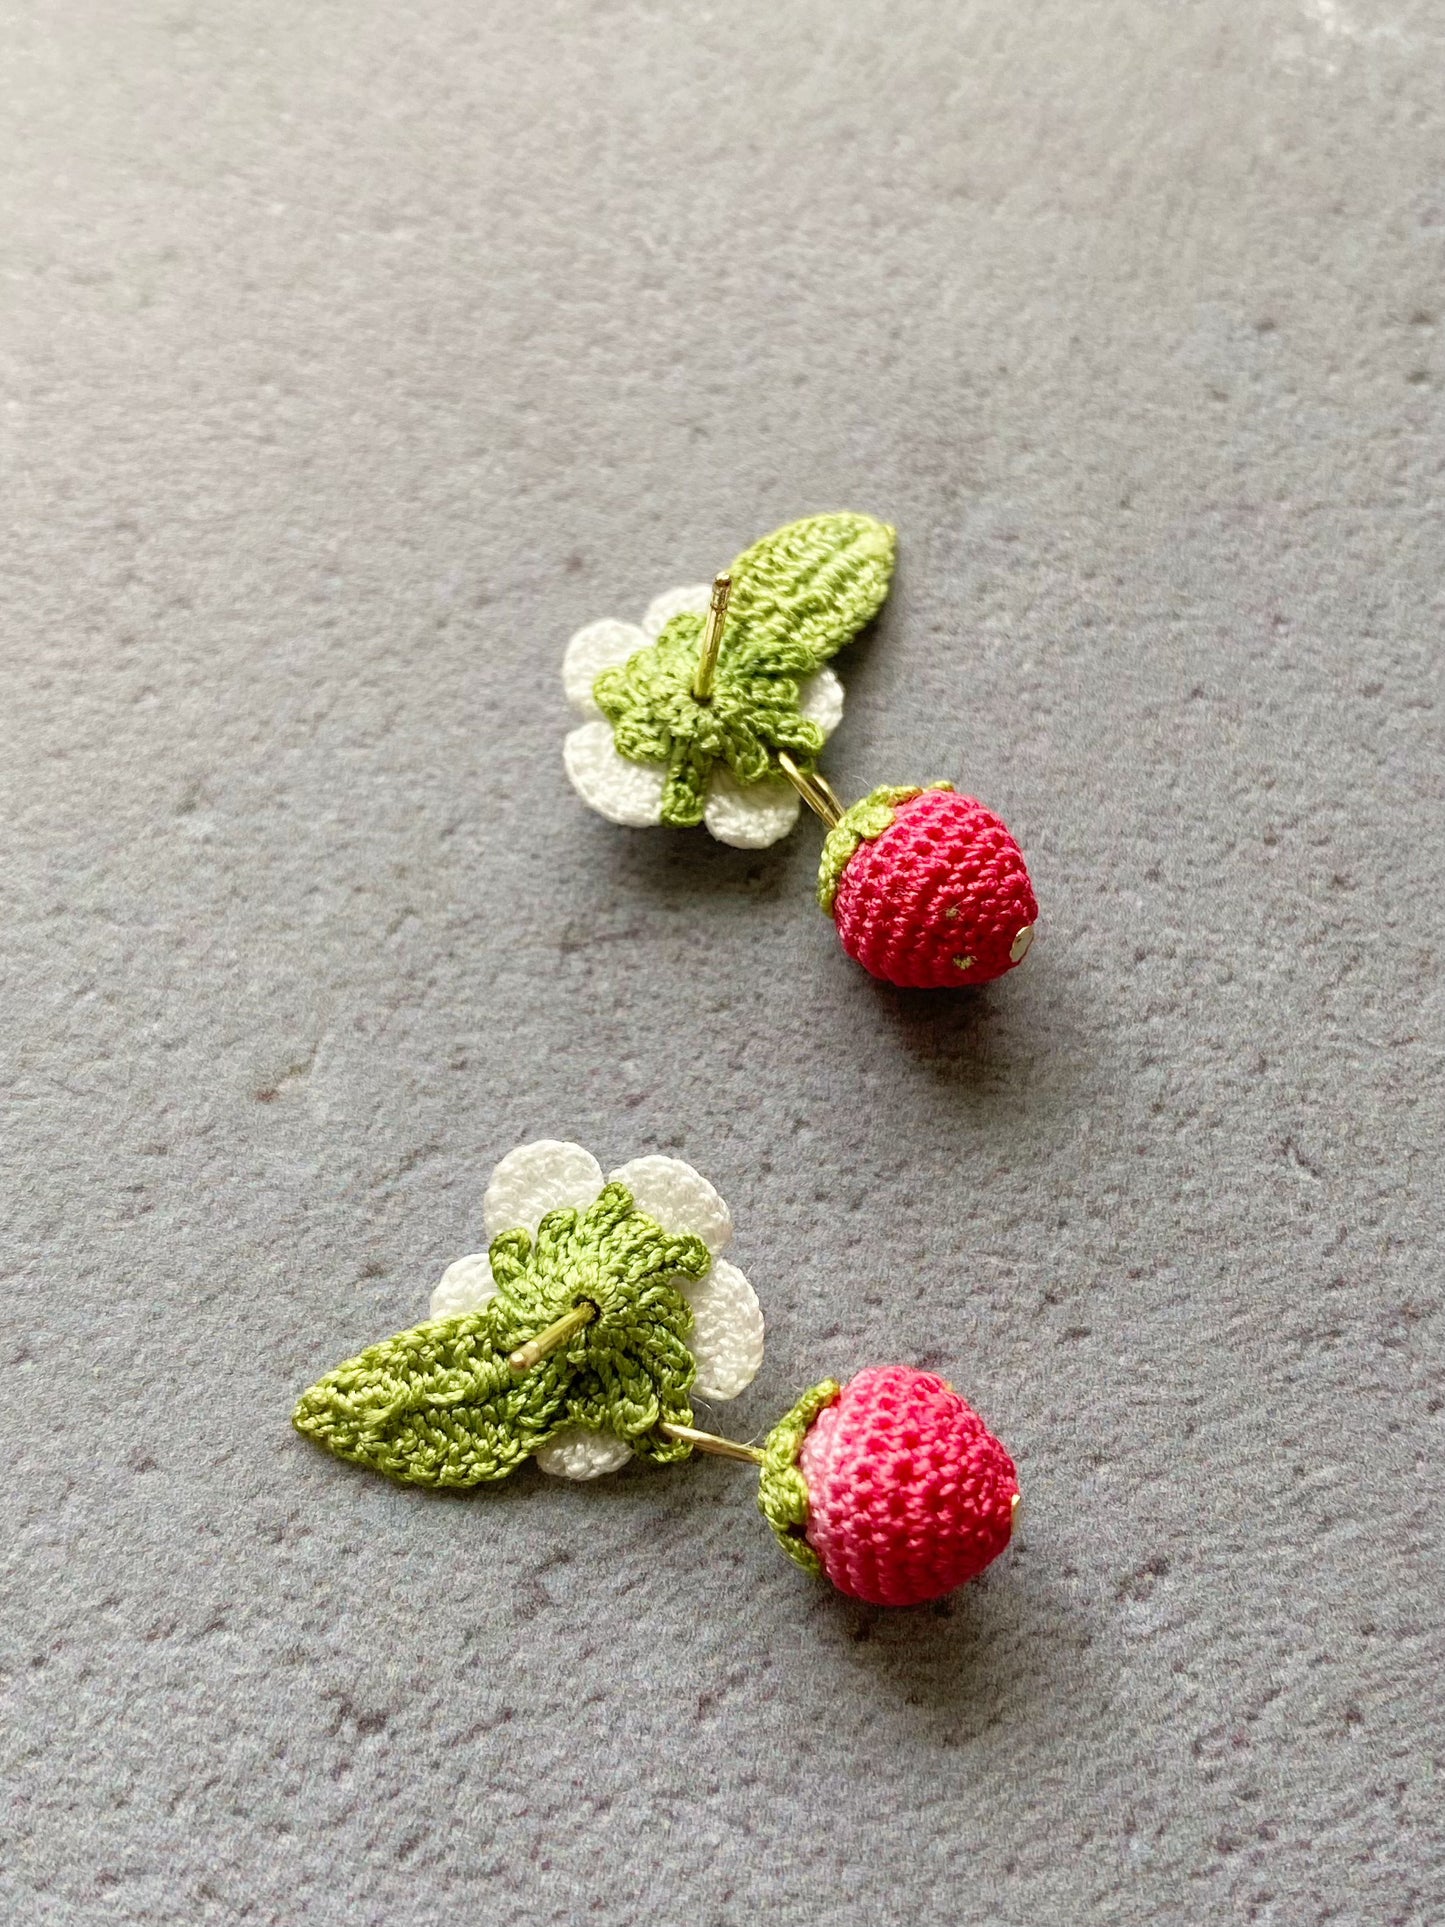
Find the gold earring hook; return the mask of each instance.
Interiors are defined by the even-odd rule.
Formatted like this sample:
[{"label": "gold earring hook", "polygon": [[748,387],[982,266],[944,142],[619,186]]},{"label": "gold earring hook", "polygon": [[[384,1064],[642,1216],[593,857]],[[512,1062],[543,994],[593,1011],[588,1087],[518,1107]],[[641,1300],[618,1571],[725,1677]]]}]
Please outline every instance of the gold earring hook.
[{"label": "gold earring hook", "polygon": [[599,1315],[597,1306],[590,1301],[583,1300],[541,1333],[509,1354],[508,1363],[513,1372],[528,1372]]},{"label": "gold earring hook", "polygon": [[821,819],[830,830],[838,824],[844,812],[842,803],[826,779],[819,773],[804,773],[788,753],[781,750],[778,754],[778,763],[783,774],[807,804]]},{"label": "gold earring hook", "polygon": [[714,579],[700,655],[691,691],[698,701],[709,701],[712,695],[732,584],[731,576],[723,572]]},{"label": "gold earring hook", "polygon": [[656,1428],[665,1436],[675,1441],[686,1444],[699,1451],[721,1457],[760,1465],[765,1463],[765,1455],[761,1449],[686,1426],[663,1421]]}]

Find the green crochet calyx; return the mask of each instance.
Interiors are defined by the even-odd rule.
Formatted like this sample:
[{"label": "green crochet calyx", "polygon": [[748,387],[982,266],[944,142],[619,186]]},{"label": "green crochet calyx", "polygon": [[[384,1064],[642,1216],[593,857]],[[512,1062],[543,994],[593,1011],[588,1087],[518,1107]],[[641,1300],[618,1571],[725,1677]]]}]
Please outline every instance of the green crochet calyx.
[{"label": "green crochet calyx", "polygon": [[822,1570],[820,1558],[804,1536],[808,1515],[808,1490],[797,1462],[806,1433],[819,1412],[838,1398],[841,1388],[837,1381],[825,1380],[802,1395],[787,1415],[772,1428],[764,1443],[764,1460],[758,1498],[759,1508],[787,1555],[806,1571],[818,1577]]},{"label": "green crochet calyx", "polygon": [[[845,811],[825,839],[818,877],[818,900],[822,909],[831,916],[838,885],[844,870],[862,841],[874,841],[893,825],[897,806],[923,793],[923,786],[880,786]],[[946,792],[954,787],[950,782],[938,782],[925,787]]]},{"label": "green crochet calyx", "polygon": [[701,700],[692,692],[706,620],[690,612],[673,617],[653,644],[597,677],[593,695],[612,727],[617,751],[630,761],[667,766],[660,820],[677,827],[695,826],[704,818],[709,778],[719,762],[744,786],[776,774],[778,752],[787,752],[804,772],[813,770],[824,732],[799,709],[799,686],[875,616],[887,594],[894,564],[896,533],[891,526],[862,514],[840,513],[804,518],[754,543],[731,566],[732,585],[722,649],[711,695]]},{"label": "green crochet calyx", "polygon": [[[501,1233],[489,1247],[496,1294],[478,1311],[420,1325],[371,1347],[332,1370],[301,1397],[292,1419],[298,1431],[338,1456],[407,1483],[458,1488],[503,1479],[565,1425],[612,1430],[640,1456],[664,1463],[686,1459],[692,1449],[657,1432],[660,1422],[690,1425],[695,1361],[685,1342],[694,1320],[676,1280],[703,1277],[713,1260],[699,1237],[669,1234],[638,1209],[625,1185],[611,1182],[587,1209],[560,1208],[542,1219],[535,1237],[521,1229]],[[562,1348],[525,1373],[513,1372],[508,1355],[586,1299],[597,1315]]]}]

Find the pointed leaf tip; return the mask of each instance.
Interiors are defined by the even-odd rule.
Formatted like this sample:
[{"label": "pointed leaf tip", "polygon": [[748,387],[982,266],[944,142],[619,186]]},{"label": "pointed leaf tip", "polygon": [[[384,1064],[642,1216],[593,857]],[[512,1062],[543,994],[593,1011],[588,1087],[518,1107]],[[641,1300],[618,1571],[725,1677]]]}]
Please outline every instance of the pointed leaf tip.
[{"label": "pointed leaf tip", "polygon": [[528,1435],[503,1346],[498,1341],[490,1306],[480,1311],[420,1325],[371,1347],[335,1368],[303,1393],[292,1415],[295,1430],[337,1457],[406,1483],[430,1486],[468,1486],[505,1477],[528,1456],[534,1442]]}]

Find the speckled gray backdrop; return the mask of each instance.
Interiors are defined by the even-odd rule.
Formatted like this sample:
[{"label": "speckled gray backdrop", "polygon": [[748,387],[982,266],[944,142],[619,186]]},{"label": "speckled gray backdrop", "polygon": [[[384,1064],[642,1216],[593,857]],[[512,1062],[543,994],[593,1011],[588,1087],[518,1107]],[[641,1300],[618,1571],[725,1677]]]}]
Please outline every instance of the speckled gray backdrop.
[{"label": "speckled gray backdrop", "polygon": [[[1439,1771],[1442,1073],[1441,385],[1445,378],[1445,6],[1438,0],[791,0],[584,0],[12,5],[4,7],[4,669],[5,1459],[1,1902],[18,1927],[475,1922],[1189,1927],[1205,1921],[1435,1925],[1445,1916]],[[716,1462],[569,1491],[531,1474],[474,1501],[396,1491],[305,1448],[286,1422],[297,1389],[357,1346],[415,1320],[442,1265],[475,1246],[491,1163],[539,1134],[576,1136],[611,1164],[648,1148],[681,1152],[722,1188],[771,1322],[768,1361],[732,1419],[759,1431],[805,1382],[886,1358],[946,1364],[1016,1451],[1030,1504],[1021,1545],[947,1611],[877,1615],[810,1586],[771,1546],[743,1471]],[[897,995],[857,973],[810,902],[815,829],[761,856],[604,825],[563,786],[558,657],[573,627],[709,573],[771,525],[831,505],[883,513],[902,530],[898,586],[879,628],[841,661],[851,705],[829,759],[839,788],[951,774],[1004,812],[1025,844],[1045,911],[1027,968],[980,995]]]}]

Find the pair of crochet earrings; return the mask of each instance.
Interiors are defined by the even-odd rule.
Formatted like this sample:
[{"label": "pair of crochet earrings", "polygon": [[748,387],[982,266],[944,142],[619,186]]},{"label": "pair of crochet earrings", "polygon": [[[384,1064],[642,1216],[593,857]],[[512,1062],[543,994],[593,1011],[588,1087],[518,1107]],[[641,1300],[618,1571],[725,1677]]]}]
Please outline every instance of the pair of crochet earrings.
[{"label": "pair of crochet earrings", "polygon": [[[549,1140],[519,1147],[497,1166],[483,1200],[489,1250],[457,1260],[432,1292],[428,1320],[344,1362],[305,1393],[293,1413],[296,1429],[338,1456],[413,1485],[462,1488],[503,1479],[529,1458],[554,1476],[590,1480],[636,1456],[666,1465],[706,1451],[760,1466],[758,1505],[789,1557],[857,1599],[893,1606],[934,1600],[974,1577],[1009,1544],[1020,1496],[1008,1452],[945,1379],[905,1366],[878,1367],[806,1390],[757,1448],[696,1429],[691,1400],[730,1401],[750,1383],[763,1360],[763,1314],[747,1277],[721,1255],[733,1235],[729,1211],[711,1184],[680,1159],[642,1156],[608,1174],[582,1146]],[[707,826],[722,842],[763,848],[788,833],[806,800],[828,824],[818,891],[850,955],[876,975],[913,988],[987,982],[1024,958],[1038,911],[1019,848],[998,818],[948,785],[882,788],[845,810],[816,766],[825,738],[841,717],[842,690],[827,660],[878,612],[892,576],[895,531],[864,515],[808,517],[753,545],[709,588],[677,590],[652,602],[640,627],[607,620],[578,632],[564,656],[566,694],[588,718],[566,738],[566,769],[583,798],[613,822]]]}]

